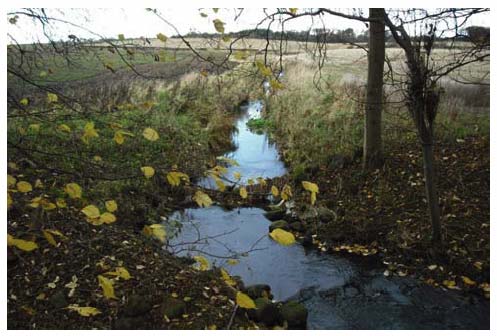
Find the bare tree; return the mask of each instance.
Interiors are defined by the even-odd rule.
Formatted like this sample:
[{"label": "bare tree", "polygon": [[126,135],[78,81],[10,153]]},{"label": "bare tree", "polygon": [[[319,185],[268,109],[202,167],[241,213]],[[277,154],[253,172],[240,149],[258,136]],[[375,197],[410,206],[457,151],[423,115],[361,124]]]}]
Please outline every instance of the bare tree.
[{"label": "bare tree", "polygon": [[370,25],[369,30],[368,73],[367,86],[367,93],[365,109],[363,159],[364,168],[376,168],[380,166],[382,161],[382,124],[381,120],[382,116],[383,84],[384,63],[385,57],[385,31],[384,18],[385,12],[383,8],[369,8]]},{"label": "bare tree", "polygon": [[[435,123],[441,91],[437,83],[444,76],[461,67],[474,62],[478,62],[490,58],[489,40],[486,44],[478,43],[459,52],[452,61],[435,62],[432,56],[436,38],[449,31],[453,34],[451,39],[456,40],[459,36],[458,32],[463,24],[472,16],[489,10],[487,9],[441,9],[431,13],[424,10],[409,10],[404,12],[398,11],[390,15],[385,14],[385,22],[391,32],[394,39],[403,50],[406,57],[407,69],[407,78],[404,93],[408,110],[412,118],[422,147],[426,194],[432,229],[432,242],[437,243],[442,243],[442,232],[440,214],[439,199],[436,182],[436,173],[433,149],[435,141],[434,134]],[[408,26],[419,25],[420,22],[423,29],[421,35],[408,34]],[[437,31],[438,26],[445,25],[441,32]],[[411,19],[405,19],[406,15]]]}]

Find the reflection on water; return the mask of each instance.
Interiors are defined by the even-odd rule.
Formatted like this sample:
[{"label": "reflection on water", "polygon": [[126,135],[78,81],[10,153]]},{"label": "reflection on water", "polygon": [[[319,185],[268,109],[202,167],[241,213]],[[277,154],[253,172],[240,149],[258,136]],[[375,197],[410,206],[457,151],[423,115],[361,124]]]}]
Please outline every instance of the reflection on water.
[{"label": "reflection on water", "polygon": [[[305,251],[301,245],[283,246],[276,243],[268,236],[268,229],[270,222],[263,216],[264,210],[257,208],[238,208],[230,211],[214,206],[207,208],[187,209],[181,212],[174,213],[170,219],[185,223],[180,237],[172,241],[172,246],[181,242],[196,242],[177,245],[174,250],[182,250],[181,255],[196,255],[204,253],[215,264],[226,268],[230,274],[241,276],[246,284],[266,283],[271,286],[275,299],[282,300],[296,294],[301,288],[315,286],[323,289],[343,285],[353,273],[352,265],[342,258],[326,258],[314,251]],[[238,258],[240,262],[236,265],[227,264],[227,258]]]},{"label": "reflection on water", "polygon": [[[286,173],[286,169],[283,163],[280,159],[278,151],[274,143],[270,142],[266,134],[258,134],[250,132],[246,125],[247,121],[252,118],[260,118],[263,107],[262,101],[252,101],[245,107],[246,111],[237,121],[236,124],[238,131],[233,134],[233,142],[236,146],[236,150],[232,152],[225,154],[226,157],[236,160],[240,166],[230,166],[225,176],[228,180],[235,181],[233,173],[238,172],[242,175],[241,182],[244,185],[250,177],[255,180],[256,177],[271,178],[281,176]],[[212,178],[208,177],[199,181],[199,185],[209,188],[217,188],[215,182]]]}]

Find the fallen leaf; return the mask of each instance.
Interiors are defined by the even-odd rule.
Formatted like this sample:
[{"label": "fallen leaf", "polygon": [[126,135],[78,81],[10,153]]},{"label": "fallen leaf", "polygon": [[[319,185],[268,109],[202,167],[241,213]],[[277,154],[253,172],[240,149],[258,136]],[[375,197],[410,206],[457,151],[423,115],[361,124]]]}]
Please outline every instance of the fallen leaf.
[{"label": "fallen leaf", "polygon": [[23,181],[19,181],[21,182],[18,182],[16,186],[17,186],[17,190],[20,192],[25,193],[32,191],[32,186],[29,182]]},{"label": "fallen leaf", "polygon": [[284,230],[278,228],[269,233],[270,237],[278,243],[286,246],[291,245],[295,243],[295,238],[293,234]]},{"label": "fallen leaf", "polygon": [[154,168],[149,166],[144,166],[140,168],[142,172],[146,178],[152,178],[150,177],[154,176],[155,172]]},{"label": "fallen leaf", "polygon": [[82,188],[76,183],[69,183],[65,185],[64,191],[68,194],[70,198],[77,199],[82,197]]},{"label": "fallen leaf", "polygon": [[158,140],[159,139],[159,135],[154,129],[150,128],[145,128],[143,132],[143,135],[145,138],[146,139],[153,142]]},{"label": "fallen leaf", "polygon": [[97,276],[100,287],[102,287],[104,296],[109,299],[117,299],[114,292],[113,284],[111,280],[101,275]]},{"label": "fallen leaf", "polygon": [[108,211],[110,212],[114,212],[116,211],[118,207],[116,201],[114,200],[109,200],[105,202],[105,206]]},{"label": "fallen leaf", "polygon": [[86,317],[93,316],[101,313],[101,311],[96,308],[92,307],[80,307],[76,305],[69,305],[69,306],[65,308],[71,310],[78,312],[79,315]]},{"label": "fallen leaf", "polygon": [[99,217],[100,217],[100,212],[98,208],[96,206],[92,205],[89,205],[85,207],[80,211],[83,212],[88,218],[93,219],[95,219]]},{"label": "fallen leaf", "polygon": [[7,234],[8,242],[7,240],[8,246],[14,246],[24,251],[30,252],[31,251],[38,248],[38,245],[34,242],[15,238],[9,234]]}]

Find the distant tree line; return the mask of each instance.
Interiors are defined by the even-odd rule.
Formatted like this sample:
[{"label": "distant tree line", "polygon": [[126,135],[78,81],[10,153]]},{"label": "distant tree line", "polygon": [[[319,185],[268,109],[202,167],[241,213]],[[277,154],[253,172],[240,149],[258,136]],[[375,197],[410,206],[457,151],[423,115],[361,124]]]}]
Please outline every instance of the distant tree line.
[{"label": "distant tree line", "polygon": [[[291,41],[308,42],[347,43],[367,43],[369,38],[369,31],[365,30],[357,34],[352,28],[347,28],[342,30],[338,29],[333,29],[317,28],[305,31],[276,31],[258,28],[251,30],[241,30],[237,32],[228,33],[232,38],[245,37],[249,38],[278,40],[282,39]],[[436,38],[435,41],[443,41],[447,39],[461,41],[471,42],[477,44],[482,44],[490,42],[490,27],[471,26],[464,29],[457,37]],[[211,38],[218,37],[219,33],[211,33],[191,31],[182,37],[189,38]],[[385,41],[388,43],[396,43],[388,29],[385,33]],[[180,37],[175,35],[173,38]]]}]

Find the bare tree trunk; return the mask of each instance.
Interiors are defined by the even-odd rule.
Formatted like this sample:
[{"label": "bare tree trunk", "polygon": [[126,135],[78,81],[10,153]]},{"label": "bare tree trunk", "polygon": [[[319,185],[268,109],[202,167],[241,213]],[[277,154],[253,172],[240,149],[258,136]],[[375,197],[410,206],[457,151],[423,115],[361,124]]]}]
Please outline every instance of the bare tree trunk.
[{"label": "bare tree trunk", "polygon": [[432,241],[436,243],[440,243],[442,241],[441,230],[440,214],[439,201],[435,177],[434,157],[433,152],[433,144],[423,144],[422,148],[423,156],[423,160],[425,180],[425,184],[427,200],[429,207],[429,211],[432,228]]},{"label": "bare tree trunk", "polygon": [[383,8],[369,8],[369,18],[376,20],[370,22],[369,37],[368,68],[367,93],[365,111],[364,139],[363,156],[363,164],[365,169],[376,168],[382,165],[382,140],[381,131],[383,83],[383,78],[385,51],[385,29],[384,18],[385,12]]}]

